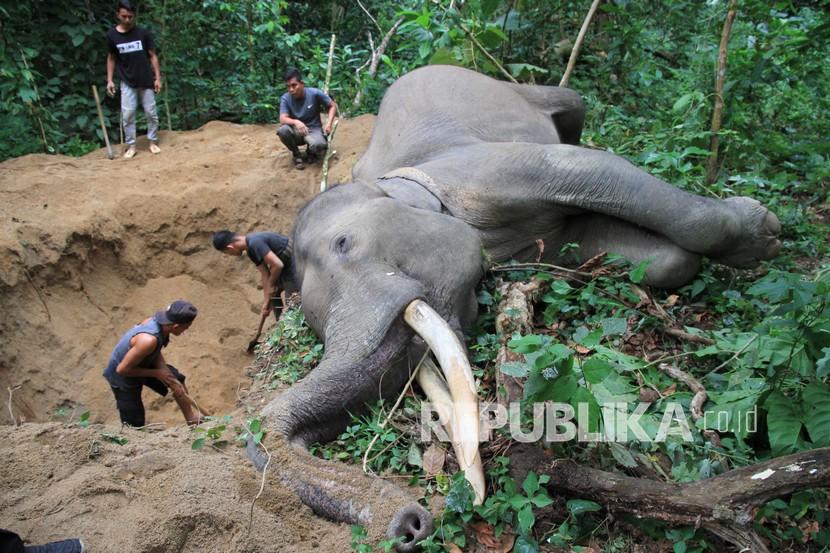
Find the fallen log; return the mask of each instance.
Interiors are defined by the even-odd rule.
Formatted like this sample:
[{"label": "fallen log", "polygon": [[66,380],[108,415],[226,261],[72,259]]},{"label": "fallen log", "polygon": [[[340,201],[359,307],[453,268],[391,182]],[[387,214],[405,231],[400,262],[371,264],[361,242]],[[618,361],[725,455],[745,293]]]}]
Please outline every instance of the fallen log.
[{"label": "fallen log", "polygon": [[550,476],[549,487],[551,492],[591,499],[602,504],[611,512],[631,514],[639,518],[648,518],[675,524],[687,524],[706,529],[742,550],[757,553],[768,553],[769,549],[753,528],[755,510],[768,501],[804,489],[830,486],[830,448],[820,448],[774,459],[766,462],[733,470],[712,478],[690,483],[669,483],[636,478],[581,466],[569,460],[557,460],[540,467],[540,471]]}]

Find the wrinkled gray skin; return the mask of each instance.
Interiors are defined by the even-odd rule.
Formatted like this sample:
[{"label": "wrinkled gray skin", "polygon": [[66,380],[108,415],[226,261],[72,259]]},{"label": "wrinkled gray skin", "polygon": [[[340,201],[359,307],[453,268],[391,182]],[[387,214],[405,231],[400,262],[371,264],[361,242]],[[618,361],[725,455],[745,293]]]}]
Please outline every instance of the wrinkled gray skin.
[{"label": "wrinkled gray skin", "polygon": [[[311,458],[304,449],[312,442],[332,440],[345,426],[349,412],[359,412],[366,401],[398,393],[424,348],[402,320],[402,311],[414,298],[424,299],[460,332],[475,319],[474,288],[484,273],[483,251],[495,262],[534,258],[538,239],[544,240],[544,261],[554,262],[562,244],[579,243],[579,262],[605,250],[621,254],[636,262],[652,258],[645,280],[656,287],[674,288],[689,282],[699,270],[702,255],[735,267],[749,268],[776,255],[780,247],[778,218],[750,198],[732,198],[722,201],[688,194],[651,176],[611,153],[578,147],[585,112],[580,97],[569,89],[508,84],[456,67],[432,66],[409,73],[390,87],[383,100],[369,148],[353,170],[354,183],[337,186],[313,199],[299,214],[293,233],[295,286],[300,291],[307,320],[325,343],[325,356],[318,368],[267,406],[263,413],[271,426],[296,446],[303,465],[314,469],[286,470],[280,475],[317,513],[354,524],[391,518],[388,535],[406,537],[401,550],[409,550],[431,530],[431,516],[389,485],[365,481],[349,467],[327,465]],[[373,506],[357,494],[362,485],[379,487],[382,502]]]}]

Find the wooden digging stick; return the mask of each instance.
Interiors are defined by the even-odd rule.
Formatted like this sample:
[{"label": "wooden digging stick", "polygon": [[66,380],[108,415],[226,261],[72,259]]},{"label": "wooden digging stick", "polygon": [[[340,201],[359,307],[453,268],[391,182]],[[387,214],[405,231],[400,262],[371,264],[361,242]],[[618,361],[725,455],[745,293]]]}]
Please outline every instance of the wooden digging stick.
[{"label": "wooden digging stick", "polygon": [[92,90],[96,104],[100,123],[107,150],[107,156],[110,160],[114,159],[114,153],[110,143],[103,113],[96,85],[91,85]]}]

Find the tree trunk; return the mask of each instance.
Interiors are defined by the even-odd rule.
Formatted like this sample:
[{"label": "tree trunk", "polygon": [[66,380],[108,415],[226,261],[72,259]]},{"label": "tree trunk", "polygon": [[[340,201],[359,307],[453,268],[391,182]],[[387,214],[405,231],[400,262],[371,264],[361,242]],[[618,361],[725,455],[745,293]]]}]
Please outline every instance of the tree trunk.
[{"label": "tree trunk", "polygon": [[641,518],[649,518],[677,524],[689,524],[703,527],[740,548],[747,548],[754,553],[764,553],[769,550],[753,530],[755,509],[766,502],[802,489],[830,486],[830,448],[821,448],[774,459],[763,463],[730,471],[710,479],[680,484],[641,479],[580,466],[568,460],[554,461],[540,470],[550,476],[549,486],[552,491],[599,501],[610,511],[628,513]]}]

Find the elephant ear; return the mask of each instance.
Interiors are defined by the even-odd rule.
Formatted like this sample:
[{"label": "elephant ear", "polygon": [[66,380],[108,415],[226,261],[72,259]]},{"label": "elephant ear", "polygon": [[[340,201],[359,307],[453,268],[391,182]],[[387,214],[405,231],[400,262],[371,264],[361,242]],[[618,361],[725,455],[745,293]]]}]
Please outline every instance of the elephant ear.
[{"label": "elephant ear", "polygon": [[441,213],[443,207],[441,202],[429,189],[431,178],[417,168],[405,167],[390,172],[379,178],[376,184],[385,195],[412,207]]}]

